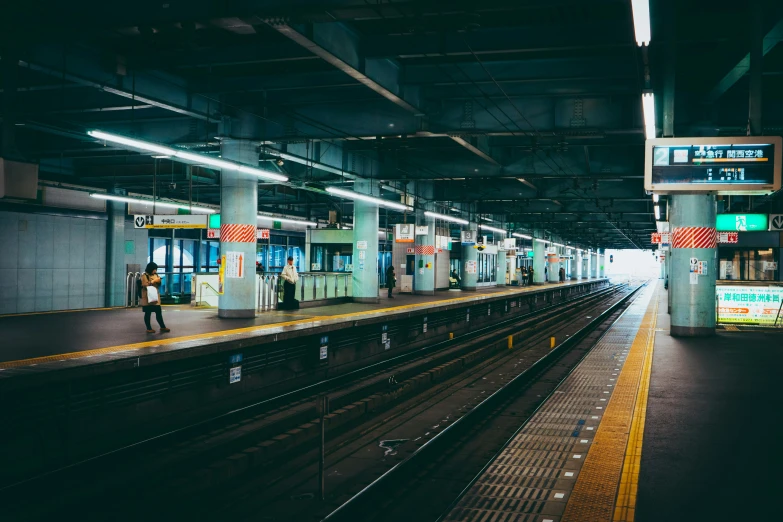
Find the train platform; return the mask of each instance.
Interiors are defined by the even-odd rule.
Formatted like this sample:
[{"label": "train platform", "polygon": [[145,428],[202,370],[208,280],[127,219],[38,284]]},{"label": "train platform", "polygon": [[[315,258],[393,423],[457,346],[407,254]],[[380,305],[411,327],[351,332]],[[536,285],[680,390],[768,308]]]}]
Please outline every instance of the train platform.
[{"label": "train platform", "polygon": [[284,332],[312,333],[315,329],[355,323],[362,320],[439,310],[506,296],[536,293],[605,281],[601,278],[527,287],[495,287],[468,293],[455,290],[438,292],[433,296],[398,294],[392,300],[382,295],[378,304],[346,303],[302,309],[297,311],[272,311],[260,313],[253,319],[219,319],[216,309],[204,309],[183,305],[163,306],[164,319],[171,332],[164,334],[146,334],[140,308],[107,309],[0,316],[0,327],[5,341],[0,351],[0,380],[25,373],[87,365],[154,354],[169,354],[172,358],[187,357],[190,352],[203,354],[216,344],[230,341],[242,344],[263,337],[276,336]]},{"label": "train platform", "polygon": [[770,507],[783,482],[780,473],[780,458],[770,443],[783,426],[783,418],[776,413],[783,395],[778,379],[783,358],[783,344],[779,333],[767,331],[720,331],[712,338],[676,338],[669,335],[666,293],[659,282],[649,285],[592,350],[463,493],[443,521],[493,520],[534,522],[599,521],[759,520],[772,519]]}]

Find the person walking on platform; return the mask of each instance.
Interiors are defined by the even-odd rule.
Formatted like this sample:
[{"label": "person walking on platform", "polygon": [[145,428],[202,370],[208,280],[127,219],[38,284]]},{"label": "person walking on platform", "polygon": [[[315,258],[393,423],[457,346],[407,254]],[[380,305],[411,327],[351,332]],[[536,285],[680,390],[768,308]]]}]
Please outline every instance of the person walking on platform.
[{"label": "person walking on platform", "polygon": [[393,289],[396,287],[396,276],[394,271],[394,267],[391,263],[386,270],[386,282],[388,291],[387,298],[394,298],[392,294]]},{"label": "person walking on platform", "polygon": [[526,267],[522,267],[519,273],[520,274],[518,278],[519,284],[521,286],[526,286],[527,284],[528,276]]},{"label": "person walking on platform", "polygon": [[280,276],[283,281],[283,287],[284,293],[282,310],[295,310],[299,308],[299,304],[295,297],[295,292],[296,284],[298,281],[298,274],[293,264],[293,257],[288,257],[286,266],[284,268]]},{"label": "person walking on platform", "polygon": [[528,273],[528,283],[531,287],[533,285],[534,281],[534,268],[531,266]]},{"label": "person walking on platform", "polygon": [[565,271],[564,267],[561,266],[559,270],[559,281],[562,283],[566,282],[565,281]]},{"label": "person walking on platform", "polygon": [[157,273],[158,265],[151,261],[146,267],[144,273],[140,276],[141,290],[141,302],[147,333],[155,333],[150,322],[151,314],[155,313],[156,320],[160,328],[160,333],[170,332],[170,329],[166,327],[162,316],[162,312],[160,294],[161,279]]}]

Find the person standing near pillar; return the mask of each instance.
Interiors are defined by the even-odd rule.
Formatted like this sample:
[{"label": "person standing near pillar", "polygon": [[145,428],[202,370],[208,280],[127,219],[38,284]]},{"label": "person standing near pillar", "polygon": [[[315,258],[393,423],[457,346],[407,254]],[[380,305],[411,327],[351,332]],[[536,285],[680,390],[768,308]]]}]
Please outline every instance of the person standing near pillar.
[{"label": "person standing near pillar", "polygon": [[299,278],[296,269],[293,264],[293,257],[287,257],[287,263],[280,276],[283,281],[284,289],[284,295],[282,309],[287,310],[297,310],[299,307],[299,303],[295,298],[295,289]]},{"label": "person standing near pillar", "polygon": [[394,298],[392,294],[393,290],[396,286],[396,276],[393,264],[390,264],[386,270],[386,280],[388,292],[387,297],[390,298]]}]

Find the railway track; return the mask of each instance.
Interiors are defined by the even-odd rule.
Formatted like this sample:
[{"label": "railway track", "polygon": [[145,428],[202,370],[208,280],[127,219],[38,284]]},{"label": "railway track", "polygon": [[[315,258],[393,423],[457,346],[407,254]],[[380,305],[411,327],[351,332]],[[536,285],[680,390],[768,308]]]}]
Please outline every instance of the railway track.
[{"label": "railway track", "polygon": [[[359,472],[352,483],[346,478],[327,481],[336,486],[323,503],[313,493],[315,438],[303,436],[299,441],[261,459],[248,457],[246,452],[291,430],[292,425],[315,418],[314,399],[318,394],[329,394],[333,410],[345,408],[360,399],[383,394],[392,398],[350,421],[330,427],[327,457],[332,466],[350,460],[358,449],[377,442],[379,436],[416,424],[422,415],[453,402],[452,388],[466,388],[481,375],[503,374],[495,381],[474,383],[475,395],[442,426],[475,411],[482,399],[510,383],[512,378],[543,357],[551,334],[573,335],[562,330],[569,324],[578,333],[574,313],[591,313],[631,290],[625,288],[611,287],[546,307],[490,328],[481,329],[453,341],[441,343],[270,399],[118,450],[0,490],[0,495],[13,495],[13,501],[7,504],[20,521],[49,518],[52,513],[80,512],[82,520],[104,519],[118,497],[130,489],[139,502],[119,513],[112,513],[112,519],[137,518],[153,505],[162,518],[190,513],[221,515],[231,513],[232,518],[256,518],[261,508],[265,513],[263,520],[295,520],[323,516],[352,495],[356,484],[368,483],[416,447],[424,447],[443,431],[440,425],[406,448],[386,437],[388,456],[372,473]],[[511,333],[527,335],[524,345],[510,353],[495,346]],[[439,368],[442,376],[430,379],[430,385],[411,388],[405,384]],[[31,503],[30,498],[42,489],[59,492],[44,505]],[[225,462],[246,461],[240,474]],[[443,366],[454,366],[454,361],[461,361],[458,366],[444,373]],[[299,508],[292,517],[290,503]],[[85,502],[91,506],[90,512],[83,511]]]}]

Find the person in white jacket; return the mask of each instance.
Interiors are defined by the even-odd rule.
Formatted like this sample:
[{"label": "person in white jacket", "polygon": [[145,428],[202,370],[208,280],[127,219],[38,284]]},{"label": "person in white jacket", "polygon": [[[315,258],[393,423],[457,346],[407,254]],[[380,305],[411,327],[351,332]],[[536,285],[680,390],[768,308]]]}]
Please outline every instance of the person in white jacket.
[{"label": "person in white jacket", "polygon": [[286,266],[284,268],[280,276],[283,281],[283,300],[282,309],[287,310],[291,310],[298,309],[298,302],[295,298],[295,288],[299,276],[293,264],[293,257],[288,257]]}]

